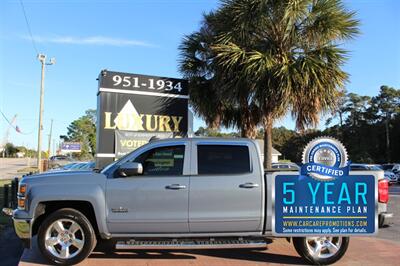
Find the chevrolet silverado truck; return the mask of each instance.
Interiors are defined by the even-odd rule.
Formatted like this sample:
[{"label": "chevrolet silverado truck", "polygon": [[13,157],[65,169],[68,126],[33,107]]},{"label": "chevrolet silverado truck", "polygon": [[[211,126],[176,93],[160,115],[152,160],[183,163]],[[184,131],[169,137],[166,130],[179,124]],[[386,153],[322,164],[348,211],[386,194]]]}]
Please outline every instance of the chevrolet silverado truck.
[{"label": "chevrolet silverado truck", "polygon": [[[273,239],[272,230],[273,204],[270,174],[264,174],[259,148],[255,141],[247,139],[182,138],[152,141],[99,171],[81,171],[51,172],[24,177],[20,182],[18,194],[18,208],[11,212],[16,232],[29,249],[32,239],[36,234],[39,251],[52,263],[64,265],[76,264],[90,255],[98,241],[112,243],[115,250],[160,249],[204,249],[265,248]],[[287,241],[292,241],[297,252],[310,263],[319,264],[330,264],[340,259],[345,253],[349,244],[349,238],[341,236],[329,237],[293,237]]]}]

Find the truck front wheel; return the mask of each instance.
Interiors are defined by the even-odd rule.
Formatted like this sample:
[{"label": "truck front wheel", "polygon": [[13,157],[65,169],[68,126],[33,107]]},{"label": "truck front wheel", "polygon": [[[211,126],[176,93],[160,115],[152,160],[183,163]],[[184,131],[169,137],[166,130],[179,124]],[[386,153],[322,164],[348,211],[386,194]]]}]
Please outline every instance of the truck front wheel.
[{"label": "truck front wheel", "polygon": [[96,240],[95,233],[88,219],[80,212],[74,209],[66,208],[56,211],[47,217],[40,226],[38,234],[38,243],[39,249],[45,258],[55,264],[64,265],[71,265],[76,264],[88,257],[92,251],[96,244]]},{"label": "truck front wheel", "polygon": [[349,237],[297,237],[293,239],[293,243],[296,250],[298,254],[309,262],[313,264],[321,265],[325,265],[334,263],[340,259],[344,255],[347,250],[349,243]]}]

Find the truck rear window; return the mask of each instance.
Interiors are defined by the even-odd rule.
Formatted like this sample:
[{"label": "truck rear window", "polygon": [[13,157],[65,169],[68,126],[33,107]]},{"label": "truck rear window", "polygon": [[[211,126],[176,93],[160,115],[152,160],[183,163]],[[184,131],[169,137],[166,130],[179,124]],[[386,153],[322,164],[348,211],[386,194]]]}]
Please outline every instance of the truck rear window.
[{"label": "truck rear window", "polygon": [[247,146],[223,145],[198,145],[197,149],[198,161],[198,175],[213,174],[233,174],[250,173],[250,164],[249,151]]}]

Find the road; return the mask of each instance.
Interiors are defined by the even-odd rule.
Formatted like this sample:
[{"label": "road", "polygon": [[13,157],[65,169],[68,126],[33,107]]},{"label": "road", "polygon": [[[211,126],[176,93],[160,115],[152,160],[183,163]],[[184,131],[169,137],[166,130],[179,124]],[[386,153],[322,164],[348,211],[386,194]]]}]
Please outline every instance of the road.
[{"label": "road", "polygon": [[20,175],[17,171],[23,168],[34,165],[37,161],[35,159],[27,158],[0,158],[0,179],[11,179],[18,175]]},{"label": "road", "polygon": [[390,195],[394,196],[398,195],[396,196],[400,196],[400,184],[396,184],[394,185],[393,185],[389,187]]}]

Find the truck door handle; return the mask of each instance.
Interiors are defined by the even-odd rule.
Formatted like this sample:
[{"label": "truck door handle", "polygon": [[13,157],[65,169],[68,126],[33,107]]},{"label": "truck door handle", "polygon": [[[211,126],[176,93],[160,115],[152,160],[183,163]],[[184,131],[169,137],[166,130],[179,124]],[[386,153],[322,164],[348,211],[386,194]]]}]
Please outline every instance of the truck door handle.
[{"label": "truck door handle", "polygon": [[249,183],[240,184],[239,187],[242,188],[256,188],[260,186],[258,184],[247,182]]},{"label": "truck door handle", "polygon": [[185,185],[175,184],[170,184],[172,185],[168,185],[164,188],[166,189],[175,190],[186,189],[186,186]]}]

